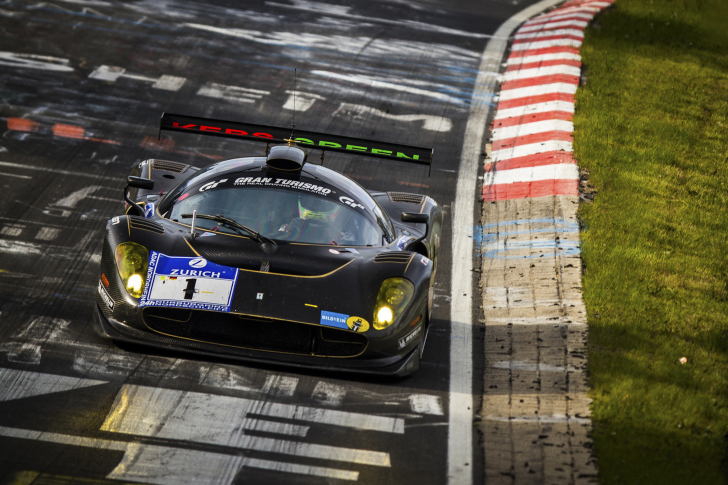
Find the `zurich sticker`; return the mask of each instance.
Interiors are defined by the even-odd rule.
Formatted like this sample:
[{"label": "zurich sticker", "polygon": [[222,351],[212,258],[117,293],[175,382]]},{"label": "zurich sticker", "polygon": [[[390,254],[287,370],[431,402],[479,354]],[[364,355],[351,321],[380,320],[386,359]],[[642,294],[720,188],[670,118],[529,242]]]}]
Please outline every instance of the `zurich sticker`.
[{"label": "zurich sticker", "polygon": [[138,307],[157,306],[196,309],[224,312],[229,312],[234,293],[238,272],[237,268],[228,267],[207,261],[203,258],[177,257],[168,256],[151,250],[146,284]]}]

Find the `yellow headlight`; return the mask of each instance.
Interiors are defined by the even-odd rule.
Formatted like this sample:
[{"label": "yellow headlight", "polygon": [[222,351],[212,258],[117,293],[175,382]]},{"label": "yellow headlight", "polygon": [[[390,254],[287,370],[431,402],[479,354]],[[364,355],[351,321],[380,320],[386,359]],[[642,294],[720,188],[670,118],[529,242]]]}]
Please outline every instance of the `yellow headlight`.
[{"label": "yellow headlight", "polygon": [[373,327],[377,330],[383,330],[392,324],[401,314],[413,296],[414,290],[414,286],[408,279],[397,277],[386,279],[381,286],[377,298],[374,311]]},{"label": "yellow headlight", "polygon": [[144,288],[147,273],[149,256],[148,250],[142,245],[132,242],[127,242],[119,244],[116,248],[115,253],[116,264],[124,287],[132,298],[140,298]]},{"label": "yellow headlight", "polygon": [[138,293],[141,291],[142,283],[142,277],[138,274],[134,274],[129,277],[127,284],[127,289],[132,293]]},{"label": "yellow headlight", "polygon": [[391,324],[393,318],[393,314],[390,308],[385,306],[385,307],[380,308],[377,314],[377,321],[382,323]]}]

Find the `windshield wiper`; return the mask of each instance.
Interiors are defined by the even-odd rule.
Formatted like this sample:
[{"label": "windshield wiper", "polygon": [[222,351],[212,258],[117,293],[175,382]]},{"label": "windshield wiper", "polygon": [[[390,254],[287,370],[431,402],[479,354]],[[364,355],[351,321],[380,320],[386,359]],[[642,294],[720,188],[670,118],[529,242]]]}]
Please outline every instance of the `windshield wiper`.
[{"label": "windshield wiper", "polygon": [[[275,245],[277,245],[275,241],[262,235],[258,232],[231,219],[227,218],[220,214],[212,215],[201,214],[197,213],[196,216],[198,218],[211,220],[230,227],[243,231],[260,243],[269,243]],[[192,218],[192,214],[181,214],[181,218]]]}]

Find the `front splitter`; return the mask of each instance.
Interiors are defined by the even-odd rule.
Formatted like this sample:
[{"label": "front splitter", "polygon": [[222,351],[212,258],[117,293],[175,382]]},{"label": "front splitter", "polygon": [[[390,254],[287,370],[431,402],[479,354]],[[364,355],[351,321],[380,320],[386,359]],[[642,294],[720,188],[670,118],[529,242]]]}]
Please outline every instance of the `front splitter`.
[{"label": "front splitter", "polygon": [[171,351],[177,351],[200,356],[263,364],[282,365],[306,369],[369,375],[405,376],[419,370],[419,345],[403,358],[392,358],[367,361],[329,358],[322,362],[322,358],[299,355],[273,354],[245,349],[233,349],[200,342],[196,342],[150,333],[135,329],[113,319],[107,319],[96,305],[94,314],[93,327],[100,336],[116,341],[146,346]]}]

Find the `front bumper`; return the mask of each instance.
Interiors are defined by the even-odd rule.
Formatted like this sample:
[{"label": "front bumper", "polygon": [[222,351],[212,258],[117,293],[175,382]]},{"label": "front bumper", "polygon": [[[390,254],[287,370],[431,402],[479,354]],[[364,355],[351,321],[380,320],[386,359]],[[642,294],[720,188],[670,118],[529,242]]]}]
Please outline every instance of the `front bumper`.
[{"label": "front bumper", "polygon": [[140,344],[161,349],[179,351],[203,356],[266,364],[281,364],[307,369],[375,375],[406,376],[419,369],[419,345],[403,357],[399,356],[375,359],[337,358],[318,357],[266,352],[228,347],[161,335],[132,328],[112,318],[105,317],[96,305],[93,319],[94,328],[99,335],[117,341]]}]

